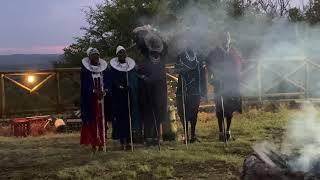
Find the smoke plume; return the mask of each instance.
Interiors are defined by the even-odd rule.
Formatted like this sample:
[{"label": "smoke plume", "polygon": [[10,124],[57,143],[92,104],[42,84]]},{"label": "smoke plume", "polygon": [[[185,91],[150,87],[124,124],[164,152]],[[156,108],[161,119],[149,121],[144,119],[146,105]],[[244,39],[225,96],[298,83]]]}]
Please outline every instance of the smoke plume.
[{"label": "smoke plume", "polygon": [[264,162],[273,167],[287,168],[294,172],[302,172],[312,174],[318,174],[320,170],[320,126],[319,113],[314,106],[310,103],[303,104],[302,110],[293,115],[288,124],[286,130],[285,137],[279,149],[275,148],[276,146],[268,142],[260,143],[254,146],[254,150],[261,158]]},{"label": "smoke plume", "polygon": [[320,164],[320,129],[319,112],[311,104],[307,104],[303,107],[302,111],[295,115],[295,116],[288,124],[286,137],[283,143],[282,147],[282,152],[287,155],[291,156],[298,155],[289,161],[289,165],[293,170],[298,171],[308,172],[312,170],[317,163]]},{"label": "smoke plume", "polygon": [[[242,92],[244,96],[257,96],[259,93],[257,65],[258,62],[262,63],[261,80],[262,92],[259,94],[285,93],[301,93],[306,90],[306,84],[309,84],[309,95],[313,97],[320,96],[320,93],[314,89],[320,88],[320,82],[317,78],[320,74],[319,68],[320,60],[316,59],[319,55],[318,46],[320,43],[320,30],[319,26],[311,26],[306,23],[290,23],[287,17],[276,17],[272,18],[267,14],[261,12],[257,12],[253,7],[247,7],[243,16],[235,18],[230,16],[228,12],[228,3],[212,3],[212,1],[189,1],[191,2],[177,12],[177,19],[176,23],[162,24],[156,27],[168,41],[169,45],[169,62],[174,62],[174,57],[187,46],[193,47],[201,57],[199,60],[205,60],[209,52],[218,46],[222,44],[222,32],[227,31],[231,33],[232,44],[242,55],[244,63],[243,66],[244,71],[242,80],[246,87],[243,87]],[[310,64],[309,69],[311,75],[306,74],[306,67],[302,67],[308,60],[317,65],[315,66]],[[312,83],[306,82],[308,79]]]}]

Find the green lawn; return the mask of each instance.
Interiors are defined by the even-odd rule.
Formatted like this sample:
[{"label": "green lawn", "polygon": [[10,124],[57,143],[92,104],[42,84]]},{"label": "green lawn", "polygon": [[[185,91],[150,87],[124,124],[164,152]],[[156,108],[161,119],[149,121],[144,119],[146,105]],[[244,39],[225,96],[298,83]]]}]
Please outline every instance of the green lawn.
[{"label": "green lawn", "polygon": [[79,146],[79,134],[49,135],[41,137],[29,138],[16,138],[0,137],[0,179],[112,179],[220,179],[239,179],[242,169],[242,164],[245,157],[252,152],[251,146],[256,142],[260,140],[271,139],[276,142],[279,141],[284,128],[290,116],[295,111],[283,110],[278,113],[272,113],[256,111],[252,111],[235,117],[233,127],[233,134],[236,140],[230,142],[226,148],[223,143],[217,141],[217,127],[216,120],[212,114],[201,113],[198,128],[198,132],[201,142],[190,145],[188,149],[180,142],[162,143],[162,149],[159,153],[157,147],[136,147],[134,153],[128,152],[124,152],[117,150],[118,143],[109,140],[108,146],[110,152],[92,155],[89,149],[85,148]]}]

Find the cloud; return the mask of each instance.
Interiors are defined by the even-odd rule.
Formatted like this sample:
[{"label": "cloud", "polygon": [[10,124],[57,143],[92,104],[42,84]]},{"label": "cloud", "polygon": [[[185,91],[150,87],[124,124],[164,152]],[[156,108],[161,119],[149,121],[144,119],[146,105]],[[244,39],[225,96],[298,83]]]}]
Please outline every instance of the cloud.
[{"label": "cloud", "polygon": [[17,53],[22,54],[61,54],[63,53],[63,49],[67,46],[65,45],[57,45],[53,46],[36,46],[24,48],[0,48],[0,54],[4,55],[15,54]]}]

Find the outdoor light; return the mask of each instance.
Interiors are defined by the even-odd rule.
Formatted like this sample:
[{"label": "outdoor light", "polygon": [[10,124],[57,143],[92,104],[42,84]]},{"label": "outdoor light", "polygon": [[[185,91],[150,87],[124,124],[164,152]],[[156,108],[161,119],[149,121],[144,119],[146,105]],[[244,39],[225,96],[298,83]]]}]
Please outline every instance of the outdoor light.
[{"label": "outdoor light", "polygon": [[27,79],[28,83],[34,83],[35,79],[36,78],[32,75],[28,75]]}]

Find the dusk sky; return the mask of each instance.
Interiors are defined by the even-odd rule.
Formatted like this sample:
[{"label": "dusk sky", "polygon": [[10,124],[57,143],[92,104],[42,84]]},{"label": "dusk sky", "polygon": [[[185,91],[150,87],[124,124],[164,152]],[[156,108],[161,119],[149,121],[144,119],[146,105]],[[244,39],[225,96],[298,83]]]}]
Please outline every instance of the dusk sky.
[{"label": "dusk sky", "polygon": [[13,54],[17,53],[22,54],[30,54],[35,53],[39,54],[56,53],[63,53],[62,49],[73,42],[74,42],[73,37],[79,36],[82,32],[79,28],[86,25],[85,16],[82,10],[101,2],[104,0],[1,0],[0,5],[0,20],[1,24],[0,33],[0,55],[7,54]]},{"label": "dusk sky", "polygon": [[[74,40],[72,39],[84,33],[80,30],[80,27],[86,26],[85,16],[82,10],[87,8],[88,6],[92,6],[103,1],[104,0],[1,0],[0,7],[0,20],[1,24],[0,33],[0,55],[7,54],[38,54],[59,53],[63,53],[62,49],[71,44]],[[300,4],[301,0],[293,0],[295,3]]]}]

